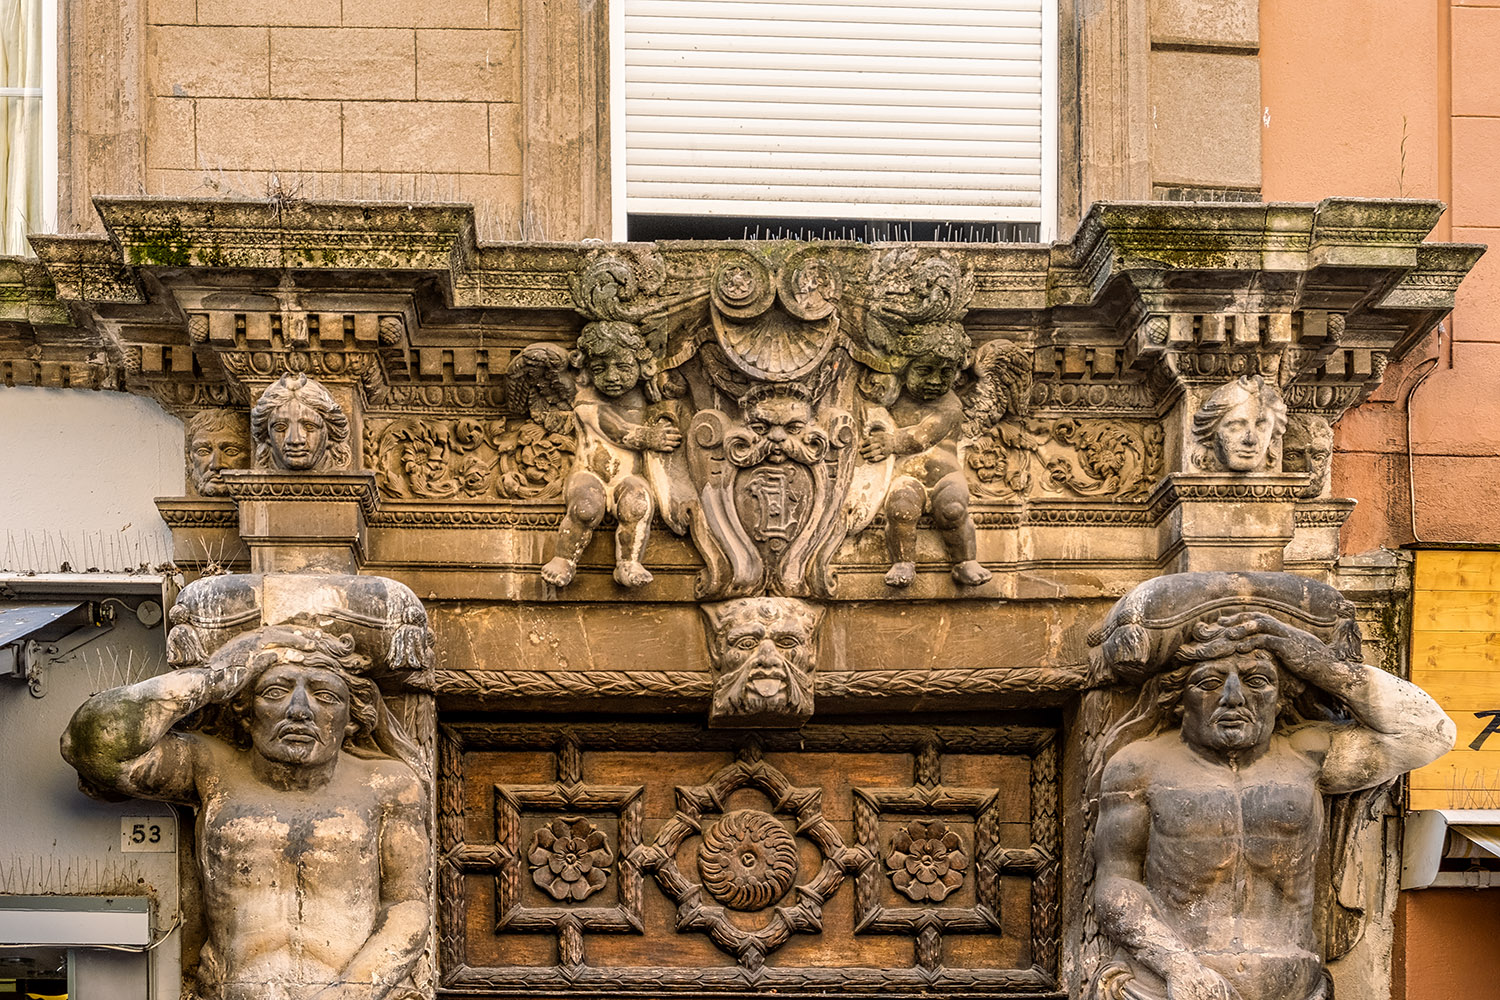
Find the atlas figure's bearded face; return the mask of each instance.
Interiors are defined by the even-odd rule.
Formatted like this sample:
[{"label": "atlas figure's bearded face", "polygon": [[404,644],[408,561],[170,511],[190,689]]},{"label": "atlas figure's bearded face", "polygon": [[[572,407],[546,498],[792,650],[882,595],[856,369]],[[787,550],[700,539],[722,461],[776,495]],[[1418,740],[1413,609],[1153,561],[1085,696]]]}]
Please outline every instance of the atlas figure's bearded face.
[{"label": "atlas figure's bearded face", "polygon": [[774,719],[794,722],[810,717],[812,711],[818,611],[800,601],[789,598],[748,598],[705,609],[710,615],[710,647],[713,654],[714,691],[711,716],[716,719]]},{"label": "atlas figure's bearded face", "polygon": [[325,764],[336,758],[351,727],[352,698],[346,682],[334,671],[295,662],[296,651],[288,651],[254,680],[249,731],[253,747],[263,758],[274,763],[313,766]]},{"label": "atlas figure's bearded face", "polygon": [[1190,745],[1213,754],[1232,754],[1252,750],[1269,744],[1276,722],[1281,702],[1279,669],[1272,658],[1262,651],[1251,651],[1199,663],[1188,675],[1182,698],[1182,737]]}]

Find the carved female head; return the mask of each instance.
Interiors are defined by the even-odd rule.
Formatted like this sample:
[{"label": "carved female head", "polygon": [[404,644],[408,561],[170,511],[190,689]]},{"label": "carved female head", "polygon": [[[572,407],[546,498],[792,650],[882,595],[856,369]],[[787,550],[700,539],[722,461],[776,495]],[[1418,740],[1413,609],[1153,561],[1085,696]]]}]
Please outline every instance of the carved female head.
[{"label": "carved female head", "polygon": [[349,421],[342,408],[319,382],[301,374],[288,373],[265,390],[251,411],[250,419],[257,463],[261,467],[289,471],[320,471],[346,468],[351,457]]},{"label": "carved female head", "polygon": [[1271,471],[1279,464],[1281,442],[1287,419],[1286,406],[1277,388],[1259,375],[1239,377],[1216,390],[1202,405],[1193,418],[1193,436],[1201,451],[1197,465],[1213,471],[1221,469],[1240,473]]}]

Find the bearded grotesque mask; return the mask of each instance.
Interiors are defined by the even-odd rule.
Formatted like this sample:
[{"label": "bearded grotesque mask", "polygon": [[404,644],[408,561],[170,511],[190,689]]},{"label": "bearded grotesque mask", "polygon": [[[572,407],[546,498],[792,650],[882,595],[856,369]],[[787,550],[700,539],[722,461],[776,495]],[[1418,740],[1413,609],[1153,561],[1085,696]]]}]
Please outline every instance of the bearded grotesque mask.
[{"label": "bearded grotesque mask", "polygon": [[826,456],[830,446],[829,436],[816,421],[811,402],[800,396],[785,391],[764,394],[745,402],[745,426],[731,431],[725,438],[726,453],[731,463],[743,469],[767,463],[777,465],[791,462],[813,467]]},{"label": "bearded grotesque mask", "polygon": [[813,714],[813,677],[821,610],[794,598],[755,597],[702,606],[708,622],[708,637],[714,677],[714,687],[709,718],[710,725],[732,727],[798,727]]}]

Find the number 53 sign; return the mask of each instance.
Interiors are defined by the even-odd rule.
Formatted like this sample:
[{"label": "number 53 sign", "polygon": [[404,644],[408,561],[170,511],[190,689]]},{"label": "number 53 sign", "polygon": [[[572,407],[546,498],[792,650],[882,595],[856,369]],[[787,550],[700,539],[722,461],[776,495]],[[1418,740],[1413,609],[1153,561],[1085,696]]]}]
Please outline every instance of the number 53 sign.
[{"label": "number 53 sign", "polygon": [[121,851],[127,853],[149,852],[172,853],[176,852],[176,819],[171,816],[129,816],[121,818]]}]

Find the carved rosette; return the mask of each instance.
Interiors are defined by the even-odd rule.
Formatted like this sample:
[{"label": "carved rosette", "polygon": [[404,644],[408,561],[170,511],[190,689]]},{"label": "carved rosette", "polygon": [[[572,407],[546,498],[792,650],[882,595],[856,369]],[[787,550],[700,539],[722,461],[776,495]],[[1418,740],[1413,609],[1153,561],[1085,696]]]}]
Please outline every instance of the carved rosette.
[{"label": "carved rosette", "polygon": [[914,820],[895,835],[885,860],[888,872],[896,889],[915,902],[940,902],[963,884],[970,860],[958,835],[941,822]]},{"label": "carved rosette", "polygon": [[533,880],[538,887],[558,901],[580,901],[601,890],[608,880],[608,869],[614,859],[605,835],[585,818],[555,818],[534,833],[527,856]]},{"label": "carved rosette", "polygon": [[746,911],[761,910],[778,900],[791,888],[798,871],[797,850],[794,838],[778,820],[761,810],[745,809],[728,813],[704,832],[697,862],[704,887],[713,897],[731,909]]}]

